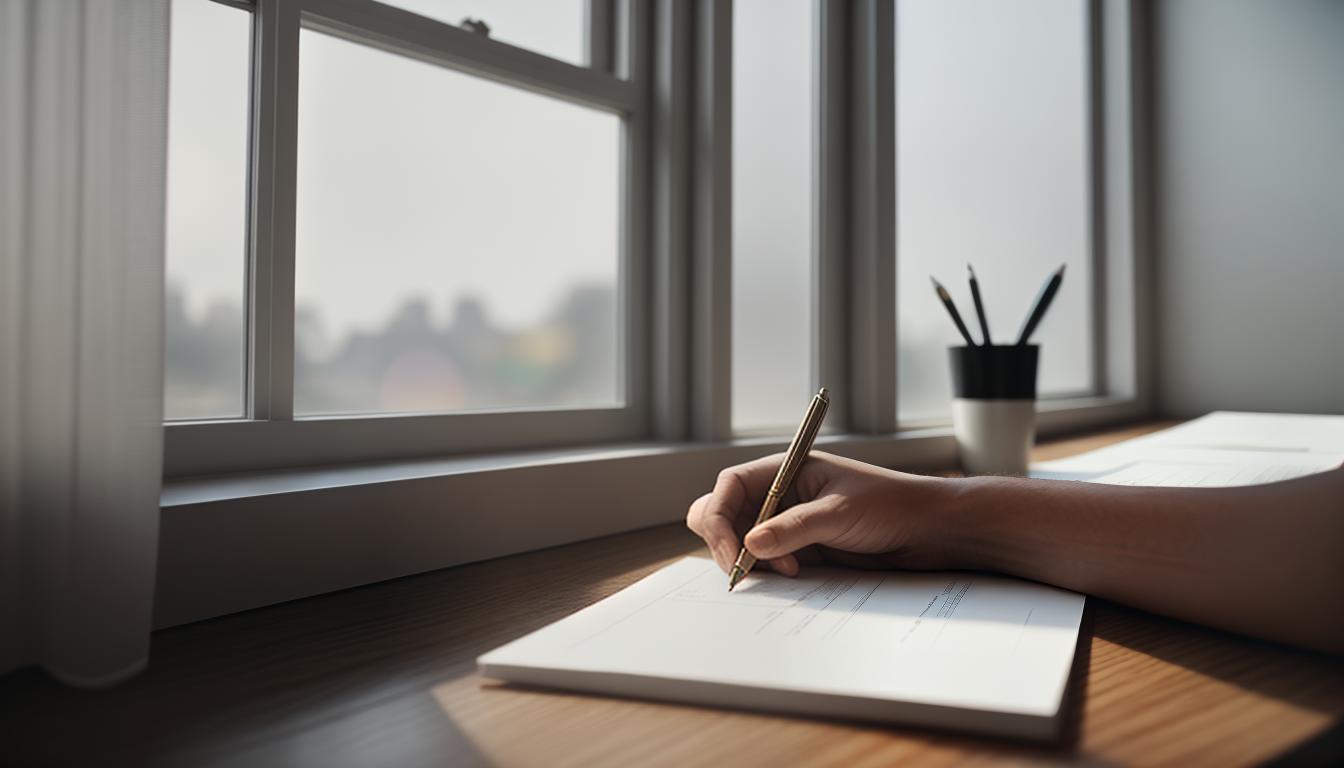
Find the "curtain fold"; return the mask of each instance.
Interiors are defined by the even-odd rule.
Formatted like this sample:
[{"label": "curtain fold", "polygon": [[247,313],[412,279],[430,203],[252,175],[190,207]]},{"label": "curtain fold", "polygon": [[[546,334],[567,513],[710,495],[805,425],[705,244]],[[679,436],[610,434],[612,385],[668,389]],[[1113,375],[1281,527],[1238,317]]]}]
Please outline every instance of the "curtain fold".
[{"label": "curtain fold", "polygon": [[0,0],[0,321],[0,673],[35,662],[73,685],[108,685],[136,673],[147,661],[153,601],[162,459],[163,249],[169,0]]}]

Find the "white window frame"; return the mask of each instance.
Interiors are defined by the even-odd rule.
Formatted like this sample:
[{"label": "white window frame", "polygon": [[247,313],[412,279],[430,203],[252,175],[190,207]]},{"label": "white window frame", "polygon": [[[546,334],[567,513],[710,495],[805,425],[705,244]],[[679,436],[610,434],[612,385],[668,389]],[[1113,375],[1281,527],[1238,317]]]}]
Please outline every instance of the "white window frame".
[{"label": "white window frame", "polygon": [[[781,449],[788,436],[735,437],[730,429],[732,0],[617,0],[606,7],[617,34],[589,49],[624,77],[579,68],[363,0],[259,0],[256,60],[281,76],[256,87],[275,123],[254,126],[254,154],[260,166],[278,154],[292,158],[268,184],[254,182],[252,296],[281,296],[250,339],[259,359],[251,370],[257,421],[169,424],[156,623],[164,626],[416,572],[677,520],[721,467]],[[571,97],[626,105],[633,150],[627,158],[624,295],[627,343],[639,348],[627,367],[637,396],[623,414],[582,410],[292,421],[287,392],[256,392],[275,366],[292,366],[294,104],[282,98],[297,82],[297,33],[302,19],[324,26],[380,29],[383,43],[444,60],[460,42],[487,76],[572,89]],[[890,0],[817,1],[814,213],[814,379],[835,393],[821,449],[901,469],[945,469],[956,460],[948,427],[905,428],[897,422],[895,267],[894,9]],[[1040,402],[1037,433],[1048,435],[1153,416],[1149,174],[1144,5],[1134,0],[1088,1],[1095,292],[1095,391],[1088,396]]]},{"label": "white window frame", "polygon": [[[646,314],[631,298],[647,295],[646,179],[648,74],[634,47],[624,41],[647,38],[645,5],[637,1],[588,0],[586,45],[589,67],[572,64],[372,0],[259,0],[251,9],[253,17],[249,246],[246,290],[248,311],[245,415],[239,419],[170,422],[166,425],[165,472],[168,477],[556,445],[604,443],[643,438],[647,435]],[[523,409],[433,414],[391,414],[295,418],[293,401],[295,213],[300,29],[308,29],[617,114],[623,118],[618,295],[622,403],[608,407]]]}]

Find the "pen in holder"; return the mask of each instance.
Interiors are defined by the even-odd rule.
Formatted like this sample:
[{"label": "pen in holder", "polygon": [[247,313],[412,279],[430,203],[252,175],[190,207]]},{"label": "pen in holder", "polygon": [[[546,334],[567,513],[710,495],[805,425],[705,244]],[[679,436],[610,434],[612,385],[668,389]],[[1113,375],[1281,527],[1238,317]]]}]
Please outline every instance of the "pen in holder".
[{"label": "pen in holder", "polygon": [[1034,442],[1036,381],[1039,350],[1038,345],[958,346],[949,348],[953,390],[953,428],[960,461],[966,474],[1004,474],[1023,475],[1027,471],[1030,449]]}]

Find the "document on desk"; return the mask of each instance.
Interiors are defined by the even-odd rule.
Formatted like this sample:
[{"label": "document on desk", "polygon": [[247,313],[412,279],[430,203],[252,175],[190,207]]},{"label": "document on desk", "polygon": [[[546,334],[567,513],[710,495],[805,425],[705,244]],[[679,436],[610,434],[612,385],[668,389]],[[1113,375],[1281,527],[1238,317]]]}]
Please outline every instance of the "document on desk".
[{"label": "document on desk", "polygon": [[1027,738],[1051,739],[1058,731],[1061,706],[1076,648],[1084,601],[1081,595],[1035,583],[984,574],[883,571],[807,568],[795,579],[757,571],[729,594],[726,577],[710,559],[685,558],[604,600],[479,658],[483,674],[510,682],[708,705],[935,726]]},{"label": "document on desk", "polygon": [[1216,412],[1174,427],[1070,458],[1033,464],[1031,474],[1035,477],[1078,480],[1119,485],[1217,487],[1264,484],[1334,469],[1344,464],[1344,416]]}]

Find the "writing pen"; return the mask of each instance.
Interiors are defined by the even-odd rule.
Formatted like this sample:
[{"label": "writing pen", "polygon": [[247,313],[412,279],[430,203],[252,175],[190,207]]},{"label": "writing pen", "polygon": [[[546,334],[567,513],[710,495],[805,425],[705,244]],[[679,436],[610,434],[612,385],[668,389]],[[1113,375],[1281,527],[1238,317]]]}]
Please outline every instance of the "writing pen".
[{"label": "writing pen", "polygon": [[989,327],[987,321],[987,316],[983,306],[977,278],[969,262],[967,265],[970,289],[974,305],[982,334],[982,345],[988,346],[992,344]]},{"label": "writing pen", "polygon": [[[774,516],[782,499],[802,465],[806,461],[823,421],[829,405],[829,396],[826,388],[822,387],[814,396],[787,450],[783,461],[767,493],[753,527],[760,525]],[[732,590],[751,570],[758,560],[743,545],[730,572],[728,591]]]},{"label": "writing pen", "polygon": [[965,340],[968,346],[974,346],[976,345],[955,306],[949,293],[936,279],[931,276],[930,278],[938,296],[946,308],[958,330]]},{"label": "writing pen", "polygon": [[1038,295],[1034,307],[1023,326],[1016,343],[1018,345],[1025,345],[1049,307],[1062,281],[1066,265],[1062,266],[1050,277]]}]

